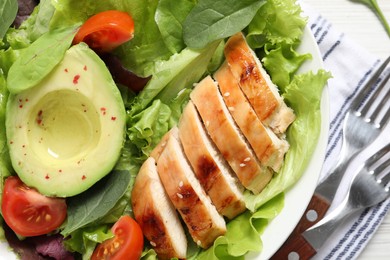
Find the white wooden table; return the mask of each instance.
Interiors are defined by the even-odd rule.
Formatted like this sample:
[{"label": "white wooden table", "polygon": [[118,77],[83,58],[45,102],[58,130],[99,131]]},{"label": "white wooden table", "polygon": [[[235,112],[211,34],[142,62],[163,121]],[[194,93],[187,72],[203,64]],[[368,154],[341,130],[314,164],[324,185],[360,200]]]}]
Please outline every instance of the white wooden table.
[{"label": "white wooden table", "polygon": [[[348,0],[302,0],[321,13],[326,18],[333,23],[334,27],[347,35],[379,58],[384,59],[390,55],[390,38],[386,33],[378,19],[371,10],[364,5]],[[390,259],[390,213],[386,218],[361,255],[359,259],[367,260]],[[390,0],[377,0],[378,3],[390,23]]]}]

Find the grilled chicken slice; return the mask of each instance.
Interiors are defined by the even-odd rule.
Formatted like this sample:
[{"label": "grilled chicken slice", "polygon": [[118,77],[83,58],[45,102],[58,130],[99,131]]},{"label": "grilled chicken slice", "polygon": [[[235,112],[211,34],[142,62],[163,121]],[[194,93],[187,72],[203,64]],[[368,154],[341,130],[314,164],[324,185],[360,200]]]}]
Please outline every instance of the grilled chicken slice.
[{"label": "grilled chicken slice", "polygon": [[231,72],[231,71],[227,63],[225,62],[214,75],[214,79],[218,82],[219,88],[227,107],[238,126],[248,141],[262,165],[271,167],[274,171],[278,172],[284,160],[284,156],[289,147],[288,142],[279,138],[268,128],[264,126],[249,103],[244,94],[241,90],[238,82]]},{"label": "grilled chicken slice", "polygon": [[182,149],[178,134],[178,130],[175,126],[170,132],[170,135],[166,145],[157,162],[157,167],[160,178],[167,193],[174,206],[179,212],[193,239],[201,248],[209,248],[217,237],[226,233],[226,225],[224,219],[217,211],[210,199],[202,188],[191,168]]},{"label": "grilled chicken slice", "polygon": [[183,147],[185,153],[194,171],[195,175],[217,209],[219,213],[231,219],[241,213],[246,209],[242,194],[243,188],[238,182],[230,168],[227,164],[206,133],[195,107],[190,100],[182,114],[179,124],[179,134]]},{"label": "grilled chicken slice", "polygon": [[165,147],[169,138],[171,134],[171,131],[176,131],[176,129],[172,129],[165,133],[164,135],[159,142],[155,147],[150,154],[150,157],[152,157],[157,161]]},{"label": "grilled chicken slice", "polygon": [[236,174],[242,185],[256,194],[260,192],[268,183],[272,177],[272,170],[266,167],[261,166],[258,160],[235,123],[228,110],[218,89],[217,85],[209,75],[196,85],[195,89],[191,92],[190,97],[197,109],[202,119],[206,129],[211,138],[223,156]]},{"label": "grilled chicken slice", "polygon": [[182,259],[186,258],[187,244],[185,233],[177,214],[161,183],[157,170],[155,160],[150,156],[142,166],[136,178],[131,197],[133,210],[135,218],[140,225],[143,233],[158,254],[159,259],[166,259],[177,258]]},{"label": "grilled chicken slice", "polygon": [[265,125],[270,127],[276,134],[284,133],[289,125],[292,123],[295,118],[293,111],[287,106],[278,92],[278,88],[274,84],[251,48],[249,47],[243,34],[240,32],[230,37],[225,46],[225,56],[233,74],[239,82],[242,89],[259,118]]}]

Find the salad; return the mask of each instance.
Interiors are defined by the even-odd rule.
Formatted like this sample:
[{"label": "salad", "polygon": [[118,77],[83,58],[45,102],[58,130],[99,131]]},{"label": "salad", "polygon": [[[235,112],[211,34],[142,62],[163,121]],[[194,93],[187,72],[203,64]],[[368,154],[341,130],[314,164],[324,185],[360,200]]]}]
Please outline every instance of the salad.
[{"label": "salad", "polygon": [[[149,244],[143,241],[142,232],[133,219],[130,197],[135,178],[141,166],[161,139],[178,121],[195,83],[216,71],[224,61],[223,50],[226,38],[242,31],[251,47],[256,53],[289,106],[294,110],[297,117],[286,133],[290,147],[282,167],[263,191],[258,196],[246,190],[245,197],[247,211],[227,223],[227,234],[218,238],[208,250],[201,250],[195,243],[189,245],[187,259],[221,259],[242,258],[250,251],[261,252],[261,234],[269,222],[283,209],[283,193],[300,178],[310,159],[320,133],[321,120],[320,103],[323,88],[331,75],[323,70],[299,74],[298,69],[312,55],[296,52],[307,22],[296,0],[150,0],[109,0],[105,1],[73,0],[40,1],[36,6],[34,1],[20,1],[19,10],[33,4],[33,10],[20,25],[15,19],[19,4],[14,0],[6,0],[0,9],[3,21],[0,27],[0,161],[2,218],[5,233],[2,237],[23,257],[43,257],[59,259],[100,259],[97,255],[111,249],[126,256],[135,251],[134,259],[141,255],[142,259],[156,259],[157,255]],[[56,132],[50,135],[51,140],[59,150],[51,152],[56,159],[69,158],[85,139],[98,144],[104,134],[104,146],[88,160],[88,149],[81,149],[84,157],[76,162],[86,166],[73,168],[66,163],[46,171],[50,165],[45,159],[33,163],[43,178],[36,180],[30,175],[22,174],[29,165],[23,167],[23,159],[16,160],[14,144],[20,139],[16,129],[24,129],[21,109],[27,109],[34,99],[42,100],[39,108],[34,107],[33,117],[27,119],[40,126],[48,121],[46,108],[69,115],[65,121],[55,123]],[[18,214],[19,205],[28,202],[34,211],[42,205],[48,206],[50,214],[31,215],[39,225],[26,227],[30,214]],[[83,132],[79,122],[68,119],[79,116],[71,109],[53,106],[59,100],[66,100],[62,104],[81,107],[91,131]],[[62,89],[68,84],[81,92],[85,86],[98,96],[85,100]],[[41,140],[36,137],[33,156],[26,151],[21,158],[33,157],[41,152]],[[71,143],[60,140],[62,129],[69,129]],[[48,89],[56,95],[46,94],[36,89]],[[97,113],[88,112],[99,101]],[[75,66],[73,60],[81,61],[82,66]],[[41,132],[28,128],[38,136]],[[103,25],[120,24],[114,28]]]}]

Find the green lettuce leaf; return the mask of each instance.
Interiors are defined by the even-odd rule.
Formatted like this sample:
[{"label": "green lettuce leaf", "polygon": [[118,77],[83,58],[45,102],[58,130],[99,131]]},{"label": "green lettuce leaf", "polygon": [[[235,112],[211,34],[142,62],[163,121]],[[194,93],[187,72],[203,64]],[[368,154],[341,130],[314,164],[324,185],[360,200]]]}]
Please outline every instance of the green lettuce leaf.
[{"label": "green lettuce leaf", "polygon": [[284,44],[277,44],[276,46],[272,46],[269,51],[267,48],[268,44],[265,45],[266,52],[266,56],[262,60],[263,65],[268,72],[271,76],[274,83],[284,92],[284,88],[290,83],[293,77],[300,67],[302,63],[311,58],[311,54],[302,54],[298,53],[292,45]]},{"label": "green lettuce leaf", "polygon": [[267,42],[273,45],[279,43],[293,44],[298,41],[299,41],[302,34],[302,30],[306,24],[306,20],[301,17],[302,10],[299,4],[294,0],[268,0],[259,10],[249,26],[249,31],[247,35],[248,42],[252,48],[262,48]]},{"label": "green lettuce leaf", "polygon": [[71,233],[68,239],[64,241],[65,246],[69,251],[74,252],[78,252],[82,254],[82,260],[89,260],[97,244],[101,243],[106,240],[111,238],[114,236],[110,229],[109,225],[100,225],[98,226],[92,226],[78,229]]},{"label": "green lettuce leaf", "polygon": [[41,37],[26,48],[22,52],[12,65],[9,70],[7,79],[8,89],[11,93],[16,94],[34,86],[50,73],[55,66],[62,60],[67,50],[70,46],[76,31],[76,26],[64,28],[58,30],[54,30],[46,33]]},{"label": "green lettuce leaf", "polygon": [[158,4],[157,9],[155,15],[155,19],[164,41],[168,49],[173,53],[177,53],[186,47],[185,46],[183,38],[183,23],[185,19],[191,10],[195,5],[197,1],[195,0],[183,0],[179,1],[165,0],[160,0]]},{"label": "green lettuce leaf", "polygon": [[18,1],[16,0],[3,0],[0,4],[0,39],[3,38],[11,24],[12,24],[16,16],[18,9]]}]

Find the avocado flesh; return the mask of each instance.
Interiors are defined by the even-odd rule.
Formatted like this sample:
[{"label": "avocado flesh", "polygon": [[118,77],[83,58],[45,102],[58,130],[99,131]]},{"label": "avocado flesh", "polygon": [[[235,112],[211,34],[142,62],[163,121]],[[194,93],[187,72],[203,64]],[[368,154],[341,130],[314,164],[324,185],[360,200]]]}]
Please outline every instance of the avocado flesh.
[{"label": "avocado flesh", "polygon": [[47,196],[66,197],[78,194],[86,190],[110,172],[115,165],[120,155],[125,133],[126,113],[121,95],[104,63],[87,45],[82,43],[70,48],[67,52],[62,62],[42,81],[37,85],[16,95],[11,95],[7,103],[6,126],[7,138],[12,164],[16,172],[23,182],[29,186],[35,188],[41,193]]}]

